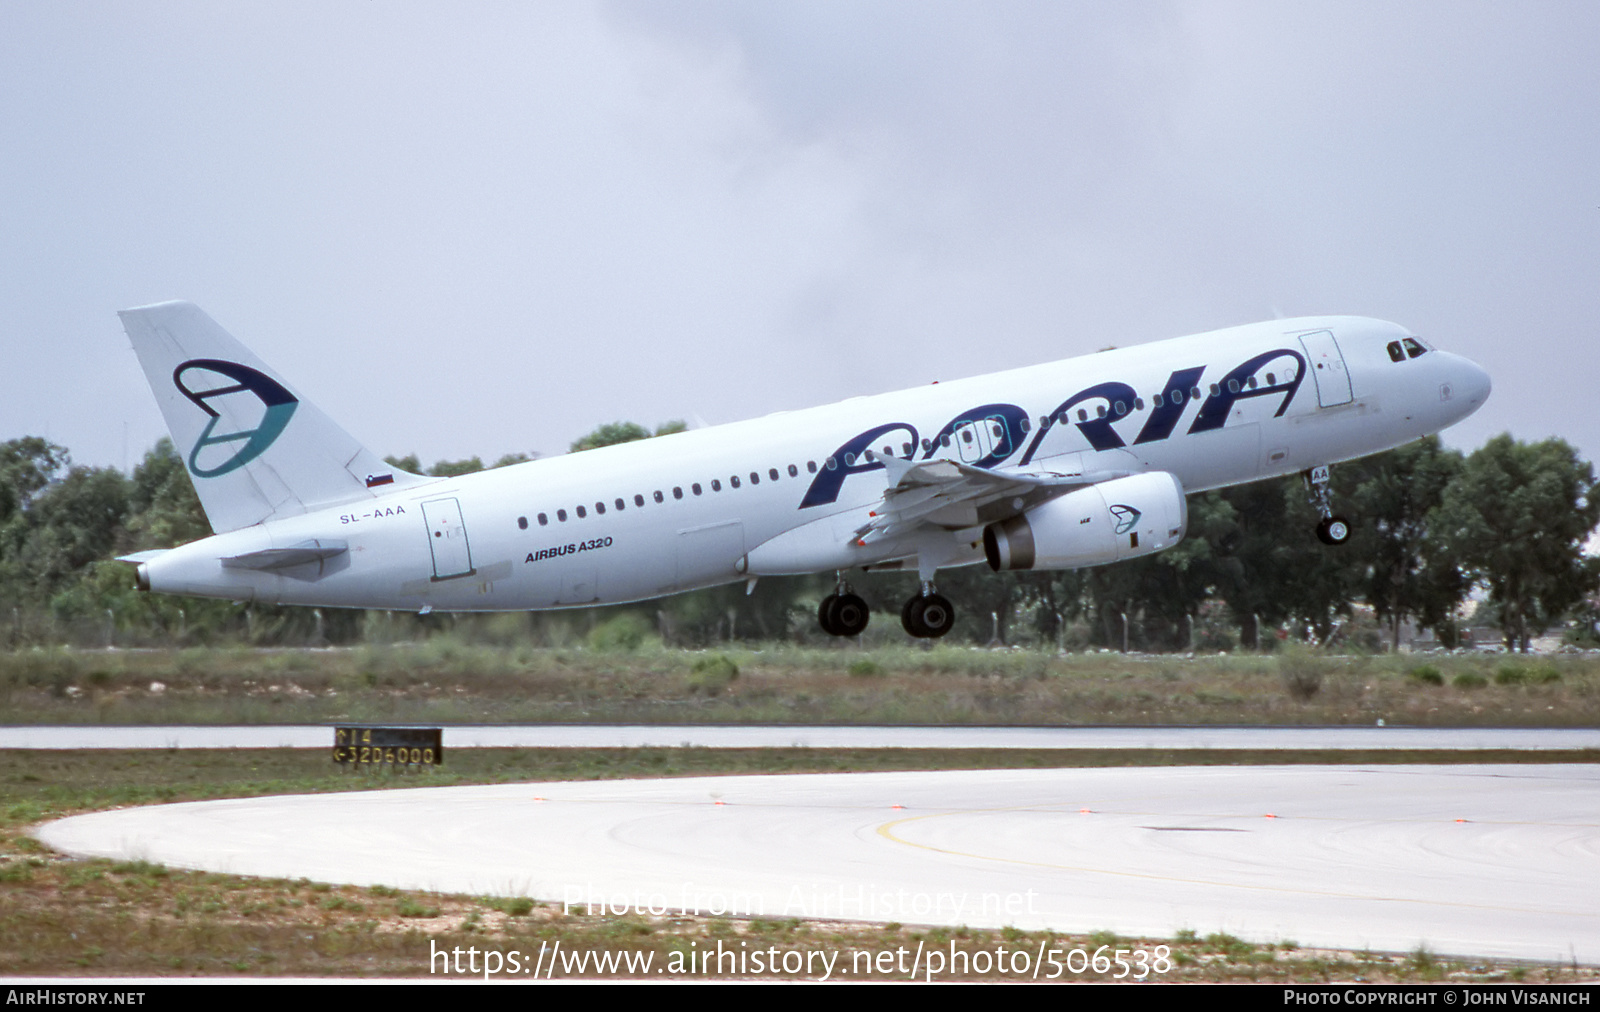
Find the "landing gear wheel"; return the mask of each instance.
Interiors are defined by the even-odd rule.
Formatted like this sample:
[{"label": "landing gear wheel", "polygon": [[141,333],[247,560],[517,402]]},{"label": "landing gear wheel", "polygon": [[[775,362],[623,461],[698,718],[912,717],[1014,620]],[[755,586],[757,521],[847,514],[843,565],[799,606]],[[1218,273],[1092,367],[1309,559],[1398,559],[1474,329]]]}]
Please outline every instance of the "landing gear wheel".
[{"label": "landing gear wheel", "polygon": [[1317,526],[1316,530],[1318,538],[1324,543],[1330,545],[1342,545],[1348,542],[1352,533],[1351,525],[1345,518],[1334,516],[1322,520]]},{"label": "landing gear wheel", "polygon": [[818,619],[823,630],[833,636],[848,637],[857,636],[865,630],[870,618],[868,606],[862,598],[851,593],[841,595],[836,594],[825,597],[819,606]]},{"label": "landing gear wheel", "polygon": [[938,638],[948,633],[953,626],[955,617],[954,609],[948,600],[937,594],[927,594],[909,598],[902,610],[902,624],[908,634],[920,638]]},{"label": "landing gear wheel", "polygon": [[853,594],[839,595],[832,609],[832,621],[837,631],[836,635],[851,637],[860,635],[868,625],[870,617],[868,606],[862,598]]},{"label": "landing gear wheel", "polygon": [[818,614],[818,622],[823,631],[832,636],[837,636],[841,635],[833,619],[833,609],[839,600],[839,595],[833,594],[823,598],[819,605]]}]

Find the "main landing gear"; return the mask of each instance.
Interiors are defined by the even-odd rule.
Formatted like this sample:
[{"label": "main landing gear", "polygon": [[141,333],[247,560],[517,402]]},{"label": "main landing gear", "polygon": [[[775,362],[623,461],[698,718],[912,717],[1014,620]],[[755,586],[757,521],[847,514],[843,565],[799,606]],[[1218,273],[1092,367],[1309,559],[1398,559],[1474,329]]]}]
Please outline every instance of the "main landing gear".
[{"label": "main landing gear", "polygon": [[[935,592],[931,581],[924,581],[920,593],[907,601],[902,610],[902,623],[907,633],[918,638],[932,639],[944,636],[954,626],[955,610],[948,600]],[[870,615],[866,602],[854,593],[841,574],[835,592],[825,597],[819,605],[818,620],[822,629],[830,635],[841,637],[855,637],[867,628]]]},{"label": "main landing gear", "polygon": [[1349,541],[1352,531],[1349,521],[1342,517],[1334,515],[1328,465],[1321,465],[1302,473],[1311,505],[1317,509],[1322,518],[1316,528],[1317,537],[1325,544],[1333,546],[1343,545]]},{"label": "main landing gear", "polygon": [[919,594],[906,602],[902,610],[902,624],[907,633],[918,638],[938,638],[948,633],[954,624],[955,612],[949,601],[935,592],[931,581],[925,581]]},{"label": "main landing gear", "polygon": [[869,611],[866,602],[854,593],[841,574],[835,593],[824,598],[820,604],[818,612],[819,623],[824,631],[833,636],[846,637],[857,636],[865,630],[869,621]]}]

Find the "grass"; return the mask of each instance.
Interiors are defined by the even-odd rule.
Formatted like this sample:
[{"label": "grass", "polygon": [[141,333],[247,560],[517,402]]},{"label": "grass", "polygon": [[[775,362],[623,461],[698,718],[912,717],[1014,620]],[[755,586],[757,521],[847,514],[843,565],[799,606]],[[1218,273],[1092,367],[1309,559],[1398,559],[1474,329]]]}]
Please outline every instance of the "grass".
[{"label": "grass", "polygon": [[[1105,930],[1088,935],[792,920],[588,914],[519,897],[444,896],[376,886],[364,889],[298,880],[258,879],[170,869],[144,861],[71,860],[50,852],[26,833],[38,821],[120,805],[283,793],[536,780],[783,772],[1180,763],[1507,761],[1511,754],[1452,753],[1102,752],[1090,750],[719,750],[683,749],[506,749],[453,751],[449,766],[417,774],[358,774],[341,771],[315,750],[15,751],[0,753],[0,975],[429,976],[430,955],[440,950],[533,952],[559,944],[566,953],[650,953],[656,964],[713,946],[801,953],[822,950],[874,957],[923,945],[968,953],[968,970],[944,978],[1014,980],[1016,975],[972,968],[970,957],[997,949],[1077,948],[1090,957],[1100,945],[1149,951],[1167,945],[1172,968],[1152,979],[1177,981],[1388,982],[1517,980],[1596,983],[1594,969],[1460,960],[1428,954],[1380,954],[1304,949],[1182,930],[1172,939],[1128,938]],[[1079,960],[1063,957],[1064,979],[1104,980],[1107,974],[1072,970]],[[1542,752],[1535,761],[1574,761],[1574,755]],[[903,979],[907,974],[890,970],[874,979]]]},{"label": "grass", "polygon": [[1594,726],[1600,723],[1600,656],[1560,656],[1532,661],[1483,655],[1436,655],[1420,665],[1405,655],[1335,656],[1302,649],[1275,656],[1247,654],[1199,656],[1046,653],[949,645],[881,647],[731,646],[713,653],[662,649],[651,641],[629,648],[478,646],[440,636],[422,643],[332,650],[262,650],[239,648],[134,651],[28,650],[0,653],[0,724],[210,724],[321,723],[336,721],[450,723],[556,722],[1028,725],[1059,724],[1397,725],[1428,726]]}]

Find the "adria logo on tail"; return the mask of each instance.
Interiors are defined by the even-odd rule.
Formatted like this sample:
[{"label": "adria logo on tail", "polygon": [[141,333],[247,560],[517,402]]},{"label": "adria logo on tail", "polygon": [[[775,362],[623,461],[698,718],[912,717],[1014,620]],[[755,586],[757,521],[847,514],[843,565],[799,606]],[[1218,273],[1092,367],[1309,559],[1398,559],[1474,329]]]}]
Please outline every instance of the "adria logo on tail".
[{"label": "adria logo on tail", "polygon": [[[187,460],[189,469],[196,477],[211,478],[228,473],[256,458],[268,448],[284,430],[298,405],[298,400],[282,385],[255,369],[233,362],[209,359],[195,359],[180,364],[173,372],[173,383],[186,397],[211,417],[193,446]],[[201,453],[214,446],[231,446],[242,441],[243,445],[221,460],[201,462]],[[226,414],[227,431],[216,435],[215,430]]]}]

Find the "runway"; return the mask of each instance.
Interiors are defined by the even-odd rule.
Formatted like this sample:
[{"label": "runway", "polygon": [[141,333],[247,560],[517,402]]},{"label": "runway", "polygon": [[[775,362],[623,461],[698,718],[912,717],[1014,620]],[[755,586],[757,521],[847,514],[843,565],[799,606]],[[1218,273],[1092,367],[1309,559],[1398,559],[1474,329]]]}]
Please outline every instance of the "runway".
[{"label": "runway", "polygon": [[1316,946],[1535,959],[1600,963],[1600,767],[1589,765],[1186,767],[756,776],[437,788],[175,804],[92,814],[46,825],[39,838],[66,853],[148,861],[212,871],[608,905],[614,911],[820,918],[1170,936],[1181,929]]},{"label": "runway", "polygon": [[[1600,728],[1439,728],[1363,726],[1190,726],[974,727],[739,725],[447,725],[443,727],[445,748],[595,748],[602,747],[1056,749],[1324,749],[1336,750],[1396,749],[1466,750],[1511,749],[1530,751],[1600,749]],[[332,748],[333,725],[165,726],[125,726],[59,725],[0,727],[0,749]]]}]

